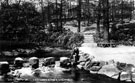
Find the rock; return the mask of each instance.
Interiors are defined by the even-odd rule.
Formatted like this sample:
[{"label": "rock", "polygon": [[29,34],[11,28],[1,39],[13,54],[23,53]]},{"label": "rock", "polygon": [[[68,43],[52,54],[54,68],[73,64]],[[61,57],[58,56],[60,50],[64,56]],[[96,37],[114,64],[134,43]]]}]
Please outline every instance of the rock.
[{"label": "rock", "polygon": [[47,57],[49,58],[45,58],[43,61],[43,64],[41,65],[46,66],[50,65],[55,64],[55,58],[53,57]]},{"label": "rock", "polygon": [[30,67],[30,63],[26,62],[27,63],[23,63],[23,67],[27,68]]},{"label": "rock", "polygon": [[40,77],[41,73],[42,73],[41,70],[42,69],[37,69],[39,68],[35,69],[33,75],[36,77]]},{"label": "rock", "polygon": [[67,68],[71,66],[71,63],[70,58],[66,57],[60,57],[60,66],[63,67]]},{"label": "rock", "polygon": [[83,69],[83,66],[79,64],[79,65],[76,66],[80,69]]},{"label": "rock", "polygon": [[90,55],[86,53],[83,55],[82,55],[85,59],[89,58]]},{"label": "rock", "polygon": [[15,56],[19,55],[19,52],[15,51],[17,50],[12,50],[13,55]]},{"label": "rock", "polygon": [[79,61],[80,62],[85,62],[87,59],[81,55]]},{"label": "rock", "polygon": [[101,68],[102,70],[102,66],[93,66],[89,69],[91,73],[91,71],[94,72],[98,73]]},{"label": "rock", "polygon": [[120,71],[112,64],[110,65],[106,65],[101,68],[103,69],[100,69],[98,73],[101,74],[103,74],[116,79],[118,78],[118,74]]},{"label": "rock", "polygon": [[29,60],[29,62],[33,69],[34,68],[35,69],[39,67],[39,59],[36,57],[31,57]]},{"label": "rock", "polygon": [[120,78],[121,81],[126,80],[130,80],[131,82],[130,78],[130,74],[127,72],[122,72]]},{"label": "rock", "polygon": [[30,54],[31,52],[31,50],[29,49],[27,49],[25,50],[26,54]]},{"label": "rock", "polygon": [[85,62],[80,62],[79,65],[77,65],[79,69],[80,69],[84,68],[85,64]]},{"label": "rock", "polygon": [[135,80],[135,68],[130,69],[132,70],[124,71],[122,72],[120,77],[122,77],[119,79],[124,80],[131,81],[131,78],[134,82]]},{"label": "rock", "polygon": [[18,57],[16,59],[15,57],[14,64],[16,68],[22,68],[23,66],[23,64],[24,60],[22,58]]},{"label": "rock", "polygon": [[135,68],[133,64],[129,64],[120,62],[118,62],[117,61],[116,66],[120,71],[124,71],[129,72],[130,71],[134,72]]},{"label": "rock", "polygon": [[106,61],[107,66],[108,65],[113,64],[115,64],[115,61],[113,59]]},{"label": "rock", "polygon": [[70,73],[71,75],[72,70],[70,69],[66,69],[62,71],[65,73]]},{"label": "rock", "polygon": [[132,78],[135,83],[135,73],[132,73]]},{"label": "rock", "polygon": [[[103,66],[101,70],[98,72],[101,74],[103,74],[115,79],[118,79],[119,75],[120,71],[121,72],[120,76],[120,80],[123,81],[131,81],[131,73],[132,71],[132,78],[134,82],[135,80],[135,72],[134,74],[135,71],[133,67],[131,71],[130,68],[128,67],[129,70],[125,71],[123,71],[121,70],[125,68],[125,64],[122,63],[120,66],[124,67],[120,69],[118,69],[116,65],[112,64],[110,64]],[[131,64],[131,66],[132,66],[132,65]]]},{"label": "rock", "polygon": [[103,64],[102,62],[98,61],[87,61],[84,66],[85,71],[86,70],[90,70],[88,71],[92,72],[90,71],[98,73],[98,71],[102,68]]},{"label": "rock", "polygon": [[2,61],[4,62],[0,62],[0,74],[3,75],[8,73],[9,71],[10,73],[9,64],[7,61]]},{"label": "rock", "polygon": [[31,49],[30,54],[31,52],[31,54],[36,52],[36,50],[35,49]]},{"label": "rock", "polygon": [[13,56],[13,53],[8,51],[4,51],[1,53],[5,56]]}]

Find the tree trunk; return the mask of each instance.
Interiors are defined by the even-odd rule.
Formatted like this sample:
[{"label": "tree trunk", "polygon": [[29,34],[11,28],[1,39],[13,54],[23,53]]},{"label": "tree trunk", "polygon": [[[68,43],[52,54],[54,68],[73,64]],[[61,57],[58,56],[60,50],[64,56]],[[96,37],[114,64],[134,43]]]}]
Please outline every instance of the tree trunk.
[{"label": "tree trunk", "polygon": [[6,4],[9,5],[9,0],[6,0]]},{"label": "tree trunk", "polygon": [[124,14],[123,9],[124,9],[123,6],[123,2],[124,4],[123,0],[122,1],[121,5],[122,3],[121,15],[122,15],[121,19],[122,23],[123,26],[123,14]]},{"label": "tree trunk", "polygon": [[103,15],[104,15],[103,19],[104,17],[103,21],[105,22],[103,22],[104,32],[104,37],[103,37],[105,42],[109,42],[109,1],[107,0],[105,0],[103,4],[104,8]]},{"label": "tree trunk", "polygon": [[63,7],[63,2],[62,1],[64,0],[61,0],[61,4],[60,11],[60,31],[62,31],[62,26],[63,28],[62,23],[62,19]]},{"label": "tree trunk", "polygon": [[133,6],[132,13],[132,19],[134,19],[134,10],[135,8],[134,7],[135,3],[134,5],[135,1],[133,0],[133,4],[132,8]]},{"label": "tree trunk", "polygon": [[131,11],[130,17],[130,21],[131,21],[133,17],[134,5],[134,0],[130,0],[130,4],[132,5],[131,8],[130,13]]},{"label": "tree trunk", "polygon": [[89,25],[90,21],[90,15],[91,13],[89,9],[91,8],[89,8],[90,6],[89,0],[86,0],[87,6],[87,11],[88,9],[87,13],[88,11],[88,17],[86,17],[87,21],[87,25]]},{"label": "tree trunk", "polygon": [[56,0],[56,31],[58,31],[58,23],[59,25],[58,18],[58,0]]},{"label": "tree trunk", "polygon": [[100,26],[101,14],[101,1],[99,0],[99,2],[97,12],[97,27],[96,32],[98,38],[100,34]]},{"label": "tree trunk", "polygon": [[115,1],[111,3],[111,19],[112,23],[111,30],[111,35],[114,35],[115,33],[116,28],[115,25],[115,16],[116,12],[115,3],[116,5]]},{"label": "tree trunk", "polygon": [[42,19],[43,27],[45,27],[45,16],[44,9],[43,0],[41,0],[41,4],[42,12]]},{"label": "tree trunk", "polygon": [[78,32],[82,31],[80,30],[81,22],[81,0],[78,0]]},{"label": "tree trunk", "polygon": [[49,25],[50,23],[51,18],[50,11],[50,4],[49,0],[48,1],[48,7],[47,11],[48,9],[47,13],[48,21],[47,19]]}]

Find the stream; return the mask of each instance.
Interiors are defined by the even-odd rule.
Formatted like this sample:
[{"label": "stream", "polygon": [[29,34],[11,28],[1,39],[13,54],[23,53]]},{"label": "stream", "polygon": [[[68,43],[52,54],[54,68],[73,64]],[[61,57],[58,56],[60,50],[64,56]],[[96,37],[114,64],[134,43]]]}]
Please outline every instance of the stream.
[{"label": "stream", "polygon": [[[84,70],[77,69],[75,68],[71,68],[71,71],[66,71],[66,69],[64,68],[62,68],[58,65],[60,64],[58,60],[57,62],[56,60],[55,65],[54,67],[48,67],[48,69],[44,69],[48,71],[47,72],[41,73],[39,77],[34,77],[30,75],[24,75],[23,79],[24,77],[25,79],[21,82],[24,83],[23,81],[25,80],[25,83],[27,82],[27,79],[29,79],[28,83],[130,83],[128,82],[119,82],[119,81],[104,75],[98,74],[93,74],[88,71]],[[21,83],[17,81],[13,81],[15,82],[8,82],[9,83]],[[41,61],[42,61],[43,58],[38,59]],[[28,72],[30,72],[26,70],[26,74]],[[2,83],[7,83],[7,82],[3,82],[2,80]],[[9,60],[12,61],[14,60]],[[47,67],[42,67],[45,68]],[[10,63],[12,63],[11,61]]]}]

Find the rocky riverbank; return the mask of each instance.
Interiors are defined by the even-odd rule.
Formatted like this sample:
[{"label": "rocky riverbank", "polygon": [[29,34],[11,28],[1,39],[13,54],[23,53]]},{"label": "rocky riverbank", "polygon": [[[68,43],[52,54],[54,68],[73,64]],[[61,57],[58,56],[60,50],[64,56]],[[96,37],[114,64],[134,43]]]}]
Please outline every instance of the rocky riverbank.
[{"label": "rocky riverbank", "polygon": [[130,64],[117,61],[113,60],[114,59],[106,61],[102,60],[99,60],[97,59],[93,56],[86,53],[82,53],[81,56],[80,62],[81,62],[78,66],[81,70],[82,68],[87,71],[89,71],[89,73],[104,75],[109,77],[113,79],[119,80],[120,81],[124,81],[128,82],[135,81],[135,68],[134,64]]},{"label": "rocky riverbank", "polygon": [[[92,31],[83,32],[84,36],[84,42],[80,48],[79,46],[79,50],[84,54],[86,53],[88,56],[86,57],[89,57],[94,56],[94,60],[93,58],[92,63],[95,63],[92,69],[91,63],[89,63],[85,60],[86,61],[84,64],[84,61],[81,65],[85,67],[85,64],[88,63],[88,67],[90,68],[84,68],[90,71],[92,73],[96,73],[100,74],[105,75],[111,78],[123,81],[131,81],[129,82],[133,81],[131,80],[135,81],[135,73],[134,69],[135,69],[134,63],[135,63],[134,57],[135,53],[134,51],[135,47],[133,46],[118,46],[114,48],[110,47],[109,48],[105,48],[97,47],[97,45],[94,41],[93,38],[93,34],[95,34],[95,32],[91,30]],[[131,79],[132,76],[132,80]],[[118,64],[119,63],[121,64]]]}]

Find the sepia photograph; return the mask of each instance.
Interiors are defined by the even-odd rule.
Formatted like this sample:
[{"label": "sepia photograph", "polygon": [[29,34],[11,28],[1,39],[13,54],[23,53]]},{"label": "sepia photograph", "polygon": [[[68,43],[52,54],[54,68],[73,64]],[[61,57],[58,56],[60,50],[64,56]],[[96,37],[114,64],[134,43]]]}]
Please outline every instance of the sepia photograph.
[{"label": "sepia photograph", "polygon": [[0,83],[135,83],[135,0],[0,0]]}]

